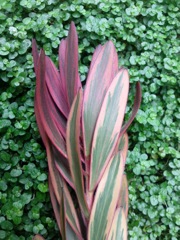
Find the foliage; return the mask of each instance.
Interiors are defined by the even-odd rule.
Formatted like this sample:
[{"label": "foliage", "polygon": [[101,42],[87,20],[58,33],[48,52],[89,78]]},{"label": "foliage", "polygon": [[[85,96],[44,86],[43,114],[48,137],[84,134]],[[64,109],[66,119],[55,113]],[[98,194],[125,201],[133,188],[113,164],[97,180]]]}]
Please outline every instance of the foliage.
[{"label": "foliage", "polygon": [[129,77],[127,69],[118,66],[118,56],[116,50],[112,41],[108,41],[105,45],[98,45],[93,55],[87,78],[87,82],[83,92],[78,70],[78,37],[74,23],[72,21],[67,38],[62,40],[59,47],[59,70],[55,67],[50,58],[46,56],[43,50],[38,53],[36,42],[33,38],[32,49],[36,79],[35,104],[35,113],[38,126],[46,151],[48,160],[49,180],[49,189],[52,203],[55,215],[62,239],[106,239],[109,234],[115,240],[123,239],[127,239],[128,186],[127,183],[127,177],[123,176],[128,148],[128,137],[126,131],[132,122],[139,108],[141,99],[141,90],[139,82],[137,84],[135,101],[131,117],[127,123],[122,126],[126,107],[129,89]]},{"label": "foliage", "polygon": [[[129,68],[132,85],[140,79],[143,89],[143,101],[135,123],[129,131],[129,152],[127,162],[127,175],[129,179],[129,196],[130,200],[129,221],[129,239],[171,239],[175,240],[179,238],[178,233],[180,224],[178,215],[179,211],[178,197],[179,187],[179,145],[178,141],[180,133],[178,126],[180,116],[178,111],[179,101],[179,33],[179,0],[163,0],[137,1],[123,0],[119,1],[113,0],[108,1],[102,0],[80,0],[64,1],[50,0],[32,1],[22,0],[18,2],[14,0],[0,0],[0,31],[1,35],[0,42],[0,112],[1,116],[0,123],[0,210],[0,239],[32,239],[33,234],[40,233],[47,239],[58,239],[54,229],[56,229],[48,195],[47,179],[47,165],[44,148],[41,142],[35,121],[34,112],[34,96],[35,80],[31,52],[31,38],[36,38],[39,46],[43,47],[48,55],[53,56],[53,61],[57,64],[57,50],[60,40],[67,35],[67,29],[72,20],[76,23],[79,39],[79,61],[81,80],[85,80],[94,48],[99,44],[111,39],[114,43],[118,52],[120,64]],[[129,100],[129,106],[133,104],[133,93]],[[130,112],[127,106],[127,119]]]}]

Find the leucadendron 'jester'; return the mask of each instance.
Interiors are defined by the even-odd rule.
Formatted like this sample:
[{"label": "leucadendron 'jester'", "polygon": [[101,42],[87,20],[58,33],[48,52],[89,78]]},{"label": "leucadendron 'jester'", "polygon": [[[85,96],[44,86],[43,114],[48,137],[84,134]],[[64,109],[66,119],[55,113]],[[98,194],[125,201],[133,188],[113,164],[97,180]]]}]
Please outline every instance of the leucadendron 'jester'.
[{"label": "leucadendron 'jester'", "polygon": [[[49,172],[49,191],[55,215],[62,239],[73,240],[127,240],[127,228],[128,200],[128,188],[127,179],[124,171],[128,147],[128,140],[127,129],[133,120],[139,108],[141,99],[141,91],[139,82],[136,85],[136,94],[133,109],[130,119],[123,126],[123,122],[129,91],[129,77],[128,70],[123,67],[118,67],[118,58],[116,50],[112,41],[108,41],[106,44],[98,46],[94,52],[88,74],[85,88],[83,90],[78,71],[78,39],[76,29],[73,21],[70,26],[68,37],[62,40],[59,47],[59,71],[43,50],[38,51],[35,39],[32,43],[32,49],[36,76],[35,109],[36,118],[39,130],[47,153]],[[41,235],[36,235],[33,240],[40,240],[44,239]]]}]

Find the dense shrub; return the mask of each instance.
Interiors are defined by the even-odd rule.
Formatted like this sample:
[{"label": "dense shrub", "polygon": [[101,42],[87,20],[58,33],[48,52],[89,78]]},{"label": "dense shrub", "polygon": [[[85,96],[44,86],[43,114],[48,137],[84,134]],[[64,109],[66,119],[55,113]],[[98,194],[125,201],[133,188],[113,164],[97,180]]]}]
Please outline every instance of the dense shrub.
[{"label": "dense shrub", "polygon": [[[129,132],[130,149],[126,167],[129,180],[130,207],[129,212],[129,240],[144,239],[178,240],[180,225],[179,208],[180,158],[178,141],[180,134],[178,124],[180,117],[178,109],[180,100],[179,95],[179,83],[180,63],[179,59],[180,43],[179,37],[180,33],[180,2],[176,0],[151,0],[147,1],[115,0],[75,0],[69,1],[47,0],[20,0],[1,0],[0,11],[0,117],[0,239],[22,240],[32,239],[33,234],[40,233],[47,239],[58,239],[58,235],[48,193],[46,155],[38,131],[34,115],[34,98],[35,78],[32,61],[31,50],[31,38],[36,38],[38,45],[44,48],[47,55],[51,56],[56,64],[59,40],[67,35],[67,31],[71,20],[75,22],[79,37],[80,68],[81,80],[85,80],[91,57],[95,47],[109,39],[113,40],[118,52],[120,63],[129,69],[131,78],[132,87],[136,81],[141,80],[143,95],[143,101],[135,122]],[[128,118],[133,100],[133,94],[131,94],[127,112]]]}]

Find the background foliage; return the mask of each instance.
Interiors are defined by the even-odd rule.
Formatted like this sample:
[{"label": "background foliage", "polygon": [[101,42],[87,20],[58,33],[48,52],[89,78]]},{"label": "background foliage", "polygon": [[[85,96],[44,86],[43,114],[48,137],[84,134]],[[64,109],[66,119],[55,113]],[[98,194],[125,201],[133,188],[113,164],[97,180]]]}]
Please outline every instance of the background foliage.
[{"label": "background foliage", "polygon": [[0,138],[0,239],[21,240],[30,240],[35,233],[40,233],[47,239],[58,239],[58,234],[53,215],[48,192],[46,155],[37,128],[34,115],[34,99],[35,77],[32,61],[31,50],[31,38],[36,38],[38,45],[44,48],[48,56],[49,54],[57,65],[57,55],[60,39],[66,36],[71,20],[75,22],[79,37],[79,57],[81,80],[85,80],[92,54],[97,45],[111,39],[117,48],[120,64],[126,66],[130,72],[132,88],[127,109],[127,118],[130,113],[133,97],[133,89],[136,81],[141,80],[143,95],[143,101],[135,122],[129,131],[130,140],[129,153],[126,169],[129,180],[130,205],[129,216],[129,240],[141,239],[146,240],[151,239],[180,240],[179,232],[180,226],[178,193],[180,189],[180,158],[178,141],[180,134],[178,123],[180,118],[178,108],[180,100],[178,76],[180,72],[179,52],[180,48],[180,8],[180,2],[176,0],[151,0],[147,1],[117,0],[77,0],[69,1],[47,0],[0,0]]}]

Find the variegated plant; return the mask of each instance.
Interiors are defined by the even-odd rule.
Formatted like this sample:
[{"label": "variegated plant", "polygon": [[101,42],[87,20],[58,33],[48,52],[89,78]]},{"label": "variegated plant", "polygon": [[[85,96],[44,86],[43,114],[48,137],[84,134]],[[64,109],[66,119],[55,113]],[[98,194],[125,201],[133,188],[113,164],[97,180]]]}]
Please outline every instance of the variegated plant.
[{"label": "variegated plant", "polygon": [[[36,75],[35,110],[37,122],[42,139],[46,148],[49,172],[49,190],[54,211],[57,222],[62,238],[70,240],[75,239],[101,240],[105,239],[114,240],[127,239],[128,190],[127,179],[124,170],[128,147],[128,136],[126,131],[133,120],[138,110],[140,104],[141,96],[140,84],[137,82],[135,100],[133,110],[129,121],[122,126],[127,102],[129,87],[129,77],[127,69],[118,67],[118,55],[111,40],[104,45],[99,45],[94,52],[85,87],[83,91],[78,71],[78,40],[75,25],[71,23],[69,33],[67,38],[61,41],[59,49],[59,72],[56,68],[52,61],[45,54],[42,49],[39,54],[34,39],[32,44],[34,65]],[[40,235],[36,235],[34,239],[43,239]]]}]

